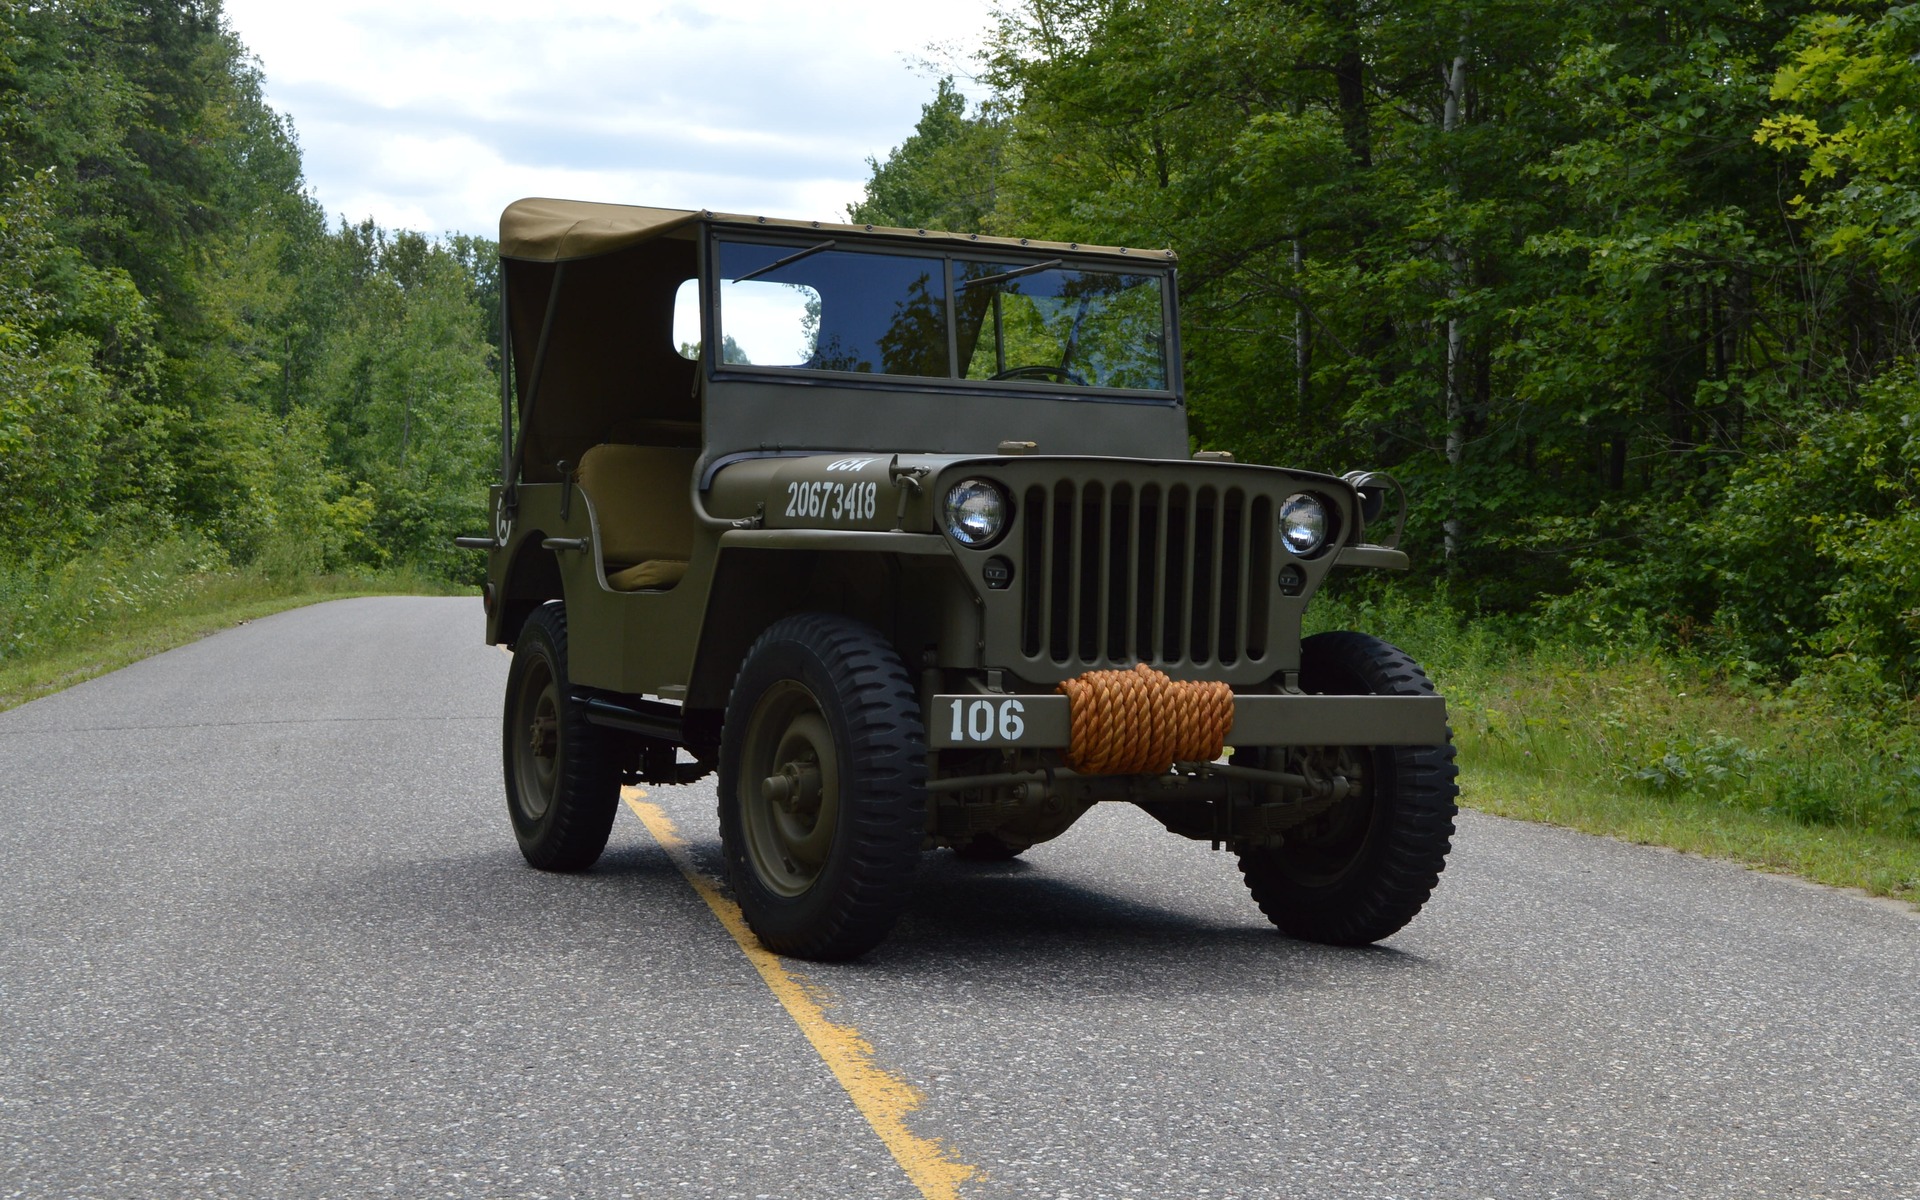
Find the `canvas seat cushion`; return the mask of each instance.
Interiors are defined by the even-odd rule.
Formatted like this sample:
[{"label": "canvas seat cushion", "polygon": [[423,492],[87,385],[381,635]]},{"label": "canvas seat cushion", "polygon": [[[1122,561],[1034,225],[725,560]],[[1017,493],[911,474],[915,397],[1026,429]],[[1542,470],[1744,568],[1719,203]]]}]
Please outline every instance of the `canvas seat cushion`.
[{"label": "canvas seat cushion", "polygon": [[687,561],[667,559],[653,559],[621,570],[608,572],[607,579],[609,586],[616,591],[661,590],[673,587],[685,576],[688,566]]},{"label": "canvas seat cushion", "polygon": [[670,588],[684,576],[698,526],[689,497],[689,487],[698,452],[696,448],[608,444],[594,446],[583,455],[577,471],[578,484],[591,501],[598,526],[599,547],[610,585],[619,591]]}]

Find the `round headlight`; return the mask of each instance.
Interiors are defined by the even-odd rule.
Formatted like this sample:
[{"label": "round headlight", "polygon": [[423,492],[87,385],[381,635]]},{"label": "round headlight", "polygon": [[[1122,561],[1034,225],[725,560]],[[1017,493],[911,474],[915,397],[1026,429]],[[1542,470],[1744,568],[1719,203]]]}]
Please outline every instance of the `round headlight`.
[{"label": "round headlight", "polygon": [[1319,498],[1308,494],[1296,494],[1287,498],[1280,508],[1278,524],[1282,540],[1289,551],[1300,556],[1310,555],[1321,548],[1327,538],[1330,522],[1326,507]]},{"label": "round headlight", "polygon": [[955,484],[947,493],[943,504],[944,523],[947,534],[965,546],[977,548],[992,544],[1002,533],[1007,513],[1007,499],[998,486],[988,481],[969,479]]}]

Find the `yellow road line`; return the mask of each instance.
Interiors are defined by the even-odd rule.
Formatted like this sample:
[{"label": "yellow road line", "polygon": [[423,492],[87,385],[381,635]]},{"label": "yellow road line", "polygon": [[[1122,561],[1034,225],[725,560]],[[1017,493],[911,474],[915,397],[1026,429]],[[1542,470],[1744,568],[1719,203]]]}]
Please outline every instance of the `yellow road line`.
[{"label": "yellow road line", "polygon": [[852,1027],[829,1020],[821,1006],[826,993],[788,970],[780,958],[762,947],[748,928],[737,904],[721,892],[716,881],[699,871],[674,824],[658,806],[644,800],[640,788],[623,788],[623,799],[724,926],[831,1071],[889,1151],[926,1200],[959,1200],[959,1185],[976,1175],[976,1167],[959,1162],[944,1142],[915,1135],[906,1125],[906,1117],[920,1106],[924,1096],[906,1080],[876,1064],[873,1047]]}]

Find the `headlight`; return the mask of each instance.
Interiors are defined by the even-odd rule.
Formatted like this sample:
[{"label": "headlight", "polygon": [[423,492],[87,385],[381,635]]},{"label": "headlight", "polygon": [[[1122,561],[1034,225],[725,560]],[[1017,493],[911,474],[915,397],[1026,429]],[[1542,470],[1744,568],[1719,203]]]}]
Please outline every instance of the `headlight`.
[{"label": "headlight", "polygon": [[1286,548],[1296,555],[1305,557],[1320,549],[1326,540],[1330,523],[1328,511],[1320,499],[1310,494],[1295,494],[1284,500],[1279,513],[1279,531]]},{"label": "headlight", "polygon": [[969,479],[955,484],[946,495],[943,508],[945,529],[948,535],[965,546],[977,548],[989,545],[1001,536],[1007,514],[1007,499],[998,486],[988,481]]}]

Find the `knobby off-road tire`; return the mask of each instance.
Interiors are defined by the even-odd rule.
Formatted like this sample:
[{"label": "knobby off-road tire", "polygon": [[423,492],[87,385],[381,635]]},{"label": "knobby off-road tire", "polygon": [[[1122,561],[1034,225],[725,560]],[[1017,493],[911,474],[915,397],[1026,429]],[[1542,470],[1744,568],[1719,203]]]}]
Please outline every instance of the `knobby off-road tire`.
[{"label": "knobby off-road tire", "polygon": [[885,938],[909,898],[925,830],[926,746],[917,697],[904,663],[878,631],[858,621],[826,614],[801,614],[776,622],[749,649],[729,698],[722,735],[719,781],[719,821],[729,881],[750,928],[770,951],[806,958],[832,961],[856,957]]},{"label": "knobby off-road tire", "polygon": [[518,846],[528,863],[542,870],[564,872],[585,870],[599,858],[608,840],[618,804],[619,774],[608,733],[587,723],[582,712],[569,701],[567,619],[562,603],[548,602],[530,615],[515,644],[507,685],[503,729],[503,757],[508,808]]},{"label": "knobby off-road tire", "polygon": [[[1363,945],[1383,939],[1404,927],[1420,910],[1439,881],[1454,829],[1457,768],[1450,736],[1444,745],[1355,747],[1349,757],[1361,776],[1362,789],[1272,849],[1258,848],[1241,852],[1239,864],[1251,893],[1265,915],[1287,936],[1334,945]],[[1411,657],[1382,640],[1352,631],[1312,635],[1302,642],[1301,687],[1311,694],[1432,696],[1433,686]]]}]

